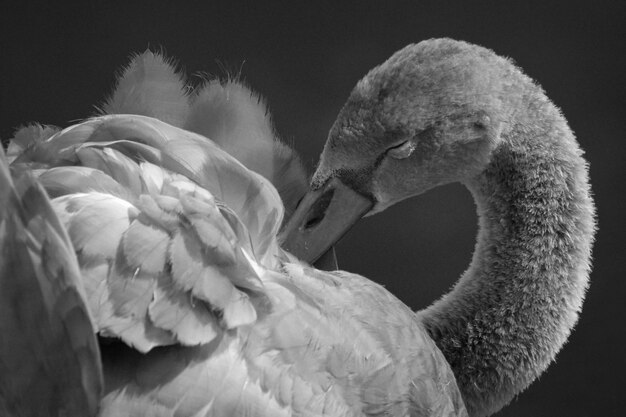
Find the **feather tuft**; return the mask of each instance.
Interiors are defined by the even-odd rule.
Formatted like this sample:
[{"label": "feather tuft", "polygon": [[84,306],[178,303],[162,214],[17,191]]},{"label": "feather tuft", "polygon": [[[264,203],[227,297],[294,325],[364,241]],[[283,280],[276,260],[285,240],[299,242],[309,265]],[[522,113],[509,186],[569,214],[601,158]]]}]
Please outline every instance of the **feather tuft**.
[{"label": "feather tuft", "polygon": [[117,82],[116,89],[102,107],[102,113],[111,114],[138,114],[153,117],[176,126],[181,126],[188,110],[187,89],[183,77],[176,71],[174,62],[157,53],[147,51],[134,57]]},{"label": "feather tuft", "polygon": [[192,99],[189,115],[184,127],[209,138],[249,168],[269,179],[273,178],[272,154],[275,137],[268,111],[262,99],[244,85],[234,81],[222,82],[215,80],[205,84]]},{"label": "feather tuft", "polygon": [[43,125],[35,123],[18,129],[9,143],[7,148],[6,157],[9,163],[11,163],[22,153],[28,148],[44,141],[59,131],[60,130],[57,126]]}]

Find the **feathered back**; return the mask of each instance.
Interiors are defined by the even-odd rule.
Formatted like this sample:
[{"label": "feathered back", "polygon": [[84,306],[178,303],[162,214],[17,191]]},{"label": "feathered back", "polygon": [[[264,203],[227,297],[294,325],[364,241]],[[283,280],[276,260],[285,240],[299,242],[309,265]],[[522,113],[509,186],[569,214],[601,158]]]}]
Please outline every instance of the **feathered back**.
[{"label": "feathered back", "polygon": [[[147,52],[135,57],[119,79],[117,88],[103,108],[103,112],[140,114],[101,116],[59,131],[49,127],[31,126],[18,131],[11,145],[13,165],[30,167],[53,200],[54,207],[68,231],[76,250],[87,292],[87,300],[100,334],[118,337],[142,351],[174,343],[193,345],[209,342],[223,331],[255,321],[258,311],[250,302],[248,292],[261,289],[259,275],[264,268],[272,268],[282,255],[275,238],[285,210],[274,188],[223,150],[228,150],[284,187],[282,197],[294,207],[306,187],[306,178],[296,155],[275,138],[267,110],[259,97],[237,82],[209,83],[189,100],[183,79],[169,62],[157,54]],[[211,139],[201,135],[211,134],[220,141],[221,149]]]},{"label": "feathered back", "polygon": [[35,168],[34,173],[53,199],[53,206],[68,231],[77,253],[88,301],[100,334],[118,337],[144,353],[154,347],[172,344],[195,345],[210,342],[223,331],[254,322],[258,312],[246,293],[261,290],[259,275],[266,268],[275,268],[282,253],[275,239],[283,217],[283,208],[279,196],[266,179],[248,169],[205,137],[144,116],[128,115],[110,115],[92,119],[65,129],[45,140],[30,144],[12,165]]},{"label": "feathered back", "polygon": [[278,139],[272,125],[270,114],[262,98],[236,79],[218,80],[209,81],[195,90],[185,84],[184,77],[177,72],[172,62],[158,54],[148,51],[134,57],[119,78],[114,92],[102,107],[102,112],[108,114],[138,114],[156,118],[165,122],[200,134],[212,140],[250,169],[262,175],[273,183],[282,198],[287,214],[291,213],[307,189],[307,176],[299,158],[293,150]]},{"label": "feathered back", "polygon": [[85,295],[73,247],[64,228],[54,212],[45,191],[28,172],[15,172],[15,181],[11,178],[4,152],[0,153],[0,415],[38,416],[45,415],[93,416],[98,408],[103,386],[99,351],[89,313],[84,303]]}]

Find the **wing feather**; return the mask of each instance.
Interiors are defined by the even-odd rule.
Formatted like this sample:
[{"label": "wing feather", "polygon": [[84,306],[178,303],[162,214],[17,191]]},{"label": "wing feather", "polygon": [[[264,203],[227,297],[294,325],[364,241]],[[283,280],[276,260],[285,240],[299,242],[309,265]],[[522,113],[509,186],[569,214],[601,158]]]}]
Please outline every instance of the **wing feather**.
[{"label": "wing feather", "polygon": [[195,300],[187,293],[179,291],[169,276],[164,275],[159,278],[152,302],[149,307],[149,316],[153,323],[159,327],[171,331],[183,344],[192,345],[208,343],[220,334],[220,327],[217,319],[210,310],[209,306],[200,300]]},{"label": "wing feather", "polygon": [[137,216],[139,212],[131,203],[107,194],[97,193],[84,193],[64,196],[54,200],[53,204],[58,207],[57,203],[63,204],[65,208],[70,210],[70,219],[67,225],[69,234],[76,250],[88,257],[114,259],[123,234],[129,227],[131,223]]},{"label": "wing feather", "polygon": [[78,158],[80,165],[98,170],[107,175],[124,187],[133,195],[138,195],[143,193],[147,189],[142,180],[142,172],[139,166],[133,160],[117,150],[110,148],[98,148],[94,146],[86,146],[77,149],[76,154]]},{"label": "wing feather", "polygon": [[[258,317],[257,308],[250,298],[250,292],[259,295],[264,291],[261,276],[279,251],[274,237],[282,219],[282,205],[276,191],[260,176],[251,172],[206,138],[147,117],[126,115],[98,117],[61,131],[33,147],[30,156],[41,164],[46,150],[60,151],[60,156],[48,157],[49,169],[39,166],[38,175],[56,197],[52,204],[69,233],[79,259],[90,310],[101,334],[119,338],[144,353],[157,346],[179,343],[185,345],[208,343],[224,331],[253,323]],[[26,165],[34,162],[23,155],[16,163]],[[81,166],[58,167],[65,162]]]},{"label": "wing feather", "polygon": [[157,225],[151,223],[149,218],[144,216],[140,216],[133,221],[125,232],[122,241],[124,255],[129,267],[151,275],[163,273],[165,269],[168,249],[170,242],[170,237],[168,233]]},{"label": "wing feather", "polygon": [[84,193],[95,192],[106,193],[127,200],[131,200],[132,196],[125,187],[103,172],[97,169],[80,166],[66,166],[47,169],[39,169],[31,171],[37,178],[39,182],[46,190],[50,198],[54,198],[71,193]]},{"label": "wing feather", "polygon": [[183,289],[191,292],[197,297],[211,303],[219,308],[223,308],[231,296],[234,287],[224,272],[203,255],[203,248],[198,238],[190,230],[182,229],[173,237],[169,255],[172,268],[172,276],[175,283]]},{"label": "wing feather", "polygon": [[49,413],[63,415],[95,415],[102,391],[102,371],[98,346],[94,334],[94,327],[84,301],[84,291],[72,246],[68,237],[51,207],[45,192],[29,173],[15,171],[15,183],[11,178],[3,152],[0,153],[0,410],[10,415],[35,416]]}]

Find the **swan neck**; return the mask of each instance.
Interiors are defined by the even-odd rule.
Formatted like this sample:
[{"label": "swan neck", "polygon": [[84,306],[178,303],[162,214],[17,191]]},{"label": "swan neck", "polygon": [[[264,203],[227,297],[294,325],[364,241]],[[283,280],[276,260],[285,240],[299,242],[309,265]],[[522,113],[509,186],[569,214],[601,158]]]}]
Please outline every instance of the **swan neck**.
[{"label": "swan neck", "polygon": [[479,232],[471,265],[450,293],[422,312],[418,316],[451,365],[471,416],[488,415],[498,410],[524,389],[547,367],[566,340],[577,319],[588,283],[589,262],[594,226],[594,209],[587,178],[587,167],[572,133],[557,109],[551,106],[542,115],[513,127],[504,134],[487,167],[481,174],[466,183],[476,202],[479,219]]}]

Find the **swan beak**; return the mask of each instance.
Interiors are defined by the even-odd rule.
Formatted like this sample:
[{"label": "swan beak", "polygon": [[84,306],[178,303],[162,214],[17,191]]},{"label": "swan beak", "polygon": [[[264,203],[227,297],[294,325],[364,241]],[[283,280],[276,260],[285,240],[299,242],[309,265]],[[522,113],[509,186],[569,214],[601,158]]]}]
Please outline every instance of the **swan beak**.
[{"label": "swan beak", "polygon": [[292,217],[281,232],[282,247],[296,257],[312,264],[321,257],[364,215],[373,207],[374,203],[371,199],[355,191],[343,183],[340,179],[335,177],[326,182],[323,186],[309,192],[305,195]]}]

